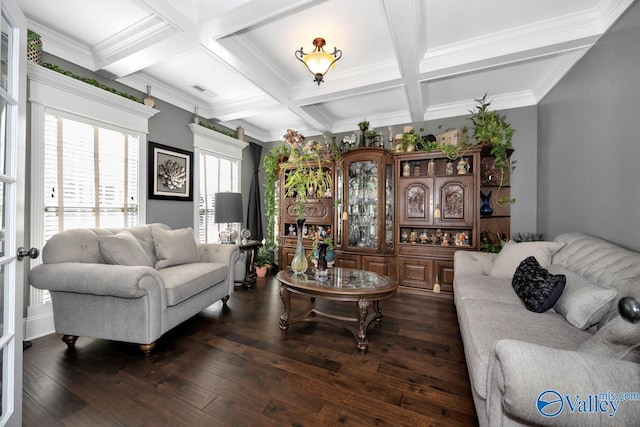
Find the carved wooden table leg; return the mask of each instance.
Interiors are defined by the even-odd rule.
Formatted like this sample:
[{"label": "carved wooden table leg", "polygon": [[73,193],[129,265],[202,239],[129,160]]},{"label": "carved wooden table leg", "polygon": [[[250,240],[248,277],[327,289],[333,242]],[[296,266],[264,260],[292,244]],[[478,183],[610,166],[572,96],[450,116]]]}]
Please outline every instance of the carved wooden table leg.
[{"label": "carved wooden table leg", "polygon": [[71,348],[75,346],[76,341],[78,338],[78,336],[68,335],[64,335],[61,339],[62,341],[66,343],[69,348]]},{"label": "carved wooden table leg", "polygon": [[290,311],[291,307],[290,302],[290,294],[289,290],[285,286],[281,284],[280,289],[280,296],[284,306],[284,312],[280,318],[279,326],[283,334],[286,334],[287,330],[289,327],[288,322],[290,315]]},{"label": "carved wooden table leg", "polygon": [[367,321],[369,304],[369,300],[365,296],[359,298],[358,305],[358,323],[359,329],[357,339],[357,347],[361,353],[365,353],[368,348],[368,342],[366,338],[367,327],[368,325]]},{"label": "carved wooden table leg", "polygon": [[376,314],[375,321],[378,326],[380,324],[383,317],[383,315],[379,305],[380,301],[379,300],[375,300],[377,301],[374,301],[374,310]]}]

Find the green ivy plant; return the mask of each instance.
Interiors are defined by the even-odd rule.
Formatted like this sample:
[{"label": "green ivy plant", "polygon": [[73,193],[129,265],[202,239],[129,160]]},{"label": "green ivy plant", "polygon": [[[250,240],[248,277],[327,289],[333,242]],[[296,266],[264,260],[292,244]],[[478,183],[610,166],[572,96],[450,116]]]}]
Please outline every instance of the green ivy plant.
[{"label": "green ivy plant", "polygon": [[264,183],[265,195],[264,201],[266,222],[267,220],[265,243],[266,248],[272,250],[275,248],[275,217],[277,208],[276,203],[276,182],[278,178],[279,166],[281,159],[290,155],[290,147],[285,144],[273,148],[263,159],[264,175]]},{"label": "green ivy plant", "polygon": [[138,103],[143,103],[141,99],[127,93],[122,92],[111,87],[105,85],[92,78],[88,78],[77,75],[70,71],[63,69],[57,65],[55,65],[48,63],[43,63],[42,66],[49,69],[83,82],[131,100]]},{"label": "green ivy plant", "polygon": [[508,179],[509,174],[505,173],[511,169],[508,155],[508,151],[512,148],[512,139],[514,131],[509,122],[506,121],[506,116],[501,114],[495,110],[489,110],[490,103],[487,99],[487,93],[481,98],[475,99],[476,105],[475,109],[470,111],[471,115],[470,119],[474,127],[474,137],[477,144],[491,144],[491,154],[494,158],[494,164],[502,173],[502,175]]},{"label": "green ivy plant", "polygon": [[221,129],[209,124],[199,120],[198,124],[203,127],[231,137],[236,138],[236,134],[229,131],[228,131]]}]

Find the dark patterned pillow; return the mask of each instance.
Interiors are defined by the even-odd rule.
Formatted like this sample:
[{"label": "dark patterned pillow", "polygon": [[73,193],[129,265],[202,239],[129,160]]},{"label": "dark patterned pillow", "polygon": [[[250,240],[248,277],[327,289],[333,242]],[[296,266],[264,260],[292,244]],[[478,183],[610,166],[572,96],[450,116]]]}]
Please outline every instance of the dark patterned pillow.
[{"label": "dark patterned pillow", "polygon": [[550,274],[547,270],[541,267],[535,257],[531,256],[525,259],[521,262],[516,270],[512,280],[512,285],[516,293],[520,298],[528,310],[539,313],[545,312],[552,307],[560,297],[564,289],[566,282],[566,276],[561,274],[557,275]]}]

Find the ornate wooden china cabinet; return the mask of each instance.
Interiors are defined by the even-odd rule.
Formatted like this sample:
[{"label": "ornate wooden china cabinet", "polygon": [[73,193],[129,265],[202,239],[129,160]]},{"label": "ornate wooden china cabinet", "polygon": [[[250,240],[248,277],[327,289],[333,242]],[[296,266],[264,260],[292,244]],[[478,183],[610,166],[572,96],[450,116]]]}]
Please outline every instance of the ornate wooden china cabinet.
[{"label": "ornate wooden china cabinet", "polygon": [[[285,187],[284,183],[288,173],[294,166],[289,163],[285,162],[280,164],[279,187],[280,204],[279,217],[279,268],[283,269],[290,265],[295,254],[297,241],[296,222],[298,216],[294,209],[294,198],[285,196]],[[304,215],[305,225],[303,237],[304,246],[307,252],[312,248],[314,234],[321,227],[330,233],[333,227],[334,211],[335,209],[332,194],[327,194],[314,198],[308,197]],[[333,171],[333,161],[323,161],[323,167]]]},{"label": "ornate wooden china cabinet", "polygon": [[395,197],[394,182],[394,162],[392,153],[382,148],[359,148],[344,153],[336,166],[335,186],[336,190],[336,214],[334,236],[336,248],[336,266],[368,270],[383,275],[395,277],[394,201]]},{"label": "ornate wooden china cabinet", "polygon": [[[480,191],[490,191],[482,183],[482,176],[488,177],[492,174],[487,169],[492,165],[488,147],[475,146],[465,149],[459,158],[450,161],[441,151],[404,153],[396,153],[396,174],[398,185],[396,221],[397,225],[397,279],[403,290],[414,291],[433,290],[434,284],[438,282],[442,293],[451,294],[453,290],[453,253],[458,250],[479,250],[481,230],[509,234],[509,206],[502,207],[498,215],[480,216]],[[504,188],[500,191],[503,196],[508,189]],[[498,193],[497,186],[492,193]],[[485,184],[490,185],[490,179]]]},{"label": "ornate wooden china cabinet", "polygon": [[[509,179],[501,179],[500,171],[496,170],[488,146],[473,146],[462,150],[459,158],[450,161],[441,151],[429,152],[393,153],[383,148],[358,148],[345,152],[336,163],[326,161],[323,167],[333,170],[334,192],[319,198],[310,198],[305,211],[306,227],[304,246],[310,250],[314,233],[321,227],[332,235],[336,249],[335,266],[367,270],[397,279],[401,291],[424,293],[432,291],[435,283],[440,285],[441,294],[451,296],[453,289],[453,253],[458,250],[480,250],[483,231],[495,241],[498,235],[510,236],[510,203],[499,203],[497,199],[510,197]],[[297,216],[293,209],[294,199],[284,197],[284,183],[287,173],[293,166],[285,162],[281,164],[279,187],[280,200],[279,221],[279,265],[281,269],[289,266],[295,253],[297,239],[295,227]],[[489,197],[490,214],[481,200],[481,194]]]}]

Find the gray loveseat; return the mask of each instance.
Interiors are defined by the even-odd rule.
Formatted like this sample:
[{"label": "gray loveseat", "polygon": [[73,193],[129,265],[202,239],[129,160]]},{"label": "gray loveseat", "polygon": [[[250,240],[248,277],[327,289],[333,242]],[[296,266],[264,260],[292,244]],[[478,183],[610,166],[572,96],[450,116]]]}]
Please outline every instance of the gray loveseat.
[{"label": "gray loveseat", "polygon": [[464,251],[456,252],[454,258],[454,296],[476,411],[480,426],[535,425],[638,425],[640,417],[640,366],[637,353],[631,350],[640,343],[640,324],[633,324],[621,318],[617,311],[617,303],[624,296],[640,297],[640,254],[591,236],[575,233],[558,235],[554,242],[540,243],[542,250],[534,255],[550,273],[566,275],[566,285],[560,298],[551,309],[542,313],[528,311],[512,287],[513,270],[523,256],[536,246],[510,246],[510,252],[516,258],[509,260],[507,255]]},{"label": "gray loveseat", "polygon": [[71,229],[53,236],[45,245],[42,252],[43,263],[33,268],[29,274],[29,281],[36,288],[49,290],[51,294],[56,332],[62,334],[64,342],[73,347],[78,336],[85,336],[139,344],[142,351],[147,355],[153,350],[156,340],[168,331],[218,300],[225,304],[234,290],[234,273],[239,251],[237,245],[207,244],[196,243],[192,229],[173,230],[161,223],[122,229]]}]

